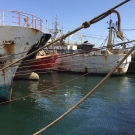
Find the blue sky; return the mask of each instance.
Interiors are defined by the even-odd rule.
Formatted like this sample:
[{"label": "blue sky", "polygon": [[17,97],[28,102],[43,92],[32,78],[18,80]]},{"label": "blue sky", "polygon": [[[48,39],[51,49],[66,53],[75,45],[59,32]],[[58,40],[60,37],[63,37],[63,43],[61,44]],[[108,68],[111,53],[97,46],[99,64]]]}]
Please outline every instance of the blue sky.
[{"label": "blue sky", "polygon": [[[45,32],[46,24],[46,20],[48,20],[48,27],[50,28],[54,27],[51,22],[55,22],[54,21],[57,14],[57,18],[60,25],[58,26],[61,30],[63,26],[63,29],[64,33],[68,33],[67,32],[76,28],[82,25],[82,23],[88,20],[90,20],[102,13],[118,4],[125,0],[1,0],[0,9],[3,10],[15,10],[28,13],[33,14],[39,17],[43,20],[43,28]],[[120,12],[122,21],[121,24],[122,29],[135,29],[135,7],[134,9],[135,4],[135,0],[131,0],[122,6],[116,9]],[[107,23],[110,19],[111,18],[115,23],[117,20],[117,15],[113,13],[101,21],[91,25],[90,28],[79,31],[79,33],[85,34],[90,36],[90,37],[94,37],[94,35],[99,35],[106,36],[108,32],[107,27]],[[133,30],[131,31],[124,31],[124,32],[129,39],[135,39],[135,31]],[[94,43],[98,43],[98,41],[93,41],[91,40],[96,40],[98,39],[90,38],[89,41]]]}]

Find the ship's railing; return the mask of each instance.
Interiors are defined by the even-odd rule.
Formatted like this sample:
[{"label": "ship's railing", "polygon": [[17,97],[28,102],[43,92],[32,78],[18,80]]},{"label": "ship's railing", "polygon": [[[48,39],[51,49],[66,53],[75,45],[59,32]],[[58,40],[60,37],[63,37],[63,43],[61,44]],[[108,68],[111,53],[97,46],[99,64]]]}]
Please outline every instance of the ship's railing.
[{"label": "ship's railing", "polygon": [[43,23],[42,21],[39,17],[29,14],[21,12],[9,10],[0,10],[0,26],[6,26],[4,25],[9,26],[20,26],[32,28],[37,29],[41,31],[42,31],[42,23]]}]

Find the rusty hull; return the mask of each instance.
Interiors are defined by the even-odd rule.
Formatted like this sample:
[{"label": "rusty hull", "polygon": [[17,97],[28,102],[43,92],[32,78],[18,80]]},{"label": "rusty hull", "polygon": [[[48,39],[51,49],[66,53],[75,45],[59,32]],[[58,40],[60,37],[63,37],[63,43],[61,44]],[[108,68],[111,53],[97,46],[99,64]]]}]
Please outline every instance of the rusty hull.
[{"label": "rusty hull", "polygon": [[[8,54],[14,54],[14,49],[15,43],[14,42],[10,43],[10,41],[6,41],[7,43],[4,42],[3,43],[3,47],[4,51]],[[8,43],[9,42],[9,45]]]},{"label": "rusty hull", "polygon": [[125,74],[125,68],[119,68],[113,73],[118,74]]},{"label": "rusty hull", "polygon": [[[56,61],[54,69],[56,69],[58,71],[63,71],[80,72],[80,73],[84,72],[96,74],[106,74],[110,72],[112,68],[113,69],[117,64],[119,60],[120,61],[125,55],[126,54],[118,55],[114,54],[108,55],[92,55],[88,54],[90,55],[86,55],[72,56],[72,57],[70,56],[58,58]],[[120,66],[114,73],[114,74],[121,75],[126,73],[129,65],[129,63],[131,60],[131,56],[129,56]]]},{"label": "rusty hull", "polygon": [[[0,50],[0,69],[1,69],[5,66],[6,66],[11,63],[16,61],[21,58],[27,55],[27,52],[25,51],[29,51],[30,48],[42,37],[43,33],[41,31],[30,28],[14,26],[0,26],[1,35],[0,38],[0,43],[2,46]],[[18,67],[19,66],[12,66],[0,71],[0,99],[3,98],[7,98],[8,101],[10,95],[10,91],[12,88],[11,83],[14,76]],[[23,53],[24,52],[26,53]],[[16,55],[17,54],[19,55]],[[3,96],[4,95],[6,96]]]}]

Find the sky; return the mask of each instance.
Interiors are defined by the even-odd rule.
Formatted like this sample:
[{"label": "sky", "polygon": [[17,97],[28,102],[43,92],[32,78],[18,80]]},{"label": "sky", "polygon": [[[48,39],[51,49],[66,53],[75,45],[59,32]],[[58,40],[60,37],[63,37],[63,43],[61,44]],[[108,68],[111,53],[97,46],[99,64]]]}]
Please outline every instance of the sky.
[{"label": "sky", "polygon": [[[32,14],[39,17],[43,20],[43,31],[46,32],[46,27],[51,29],[54,28],[53,22],[54,22],[56,17],[57,15],[58,24],[59,22],[58,28],[63,30],[63,33],[66,34],[67,32],[75,29],[82,25],[83,22],[88,21],[99,15],[104,12],[120,3],[125,0],[0,0],[1,2],[0,6],[0,10],[14,10],[27,13]],[[77,33],[79,33],[87,36],[83,36],[90,42],[96,44],[101,44],[107,35],[108,31],[107,26],[108,28],[107,20],[108,22],[111,18],[115,24],[116,20],[117,22],[117,15],[113,13],[104,19],[96,23],[91,25],[89,28],[81,30]],[[135,0],[130,0],[130,1],[120,7],[119,6],[116,10],[120,12],[121,18],[121,27],[123,31],[127,38],[131,40],[135,39],[135,7],[134,9],[135,4]],[[103,38],[100,42],[100,38],[103,37]],[[46,23],[46,19],[48,23],[47,22],[47,26]]]}]

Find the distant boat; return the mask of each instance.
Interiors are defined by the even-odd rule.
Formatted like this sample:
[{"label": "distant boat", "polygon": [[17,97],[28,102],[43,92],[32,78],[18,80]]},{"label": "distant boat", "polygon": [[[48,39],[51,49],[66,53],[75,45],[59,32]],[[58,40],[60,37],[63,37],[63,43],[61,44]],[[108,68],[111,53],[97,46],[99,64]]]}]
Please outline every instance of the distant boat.
[{"label": "distant boat", "polygon": [[[37,80],[39,79],[39,75],[33,71],[36,71],[38,69],[40,70],[44,70],[42,69],[44,67],[42,65],[42,68],[40,69],[39,68],[39,64],[44,64],[42,63],[46,64],[40,60],[40,63],[35,62],[37,61],[36,58],[38,53],[39,55],[39,52],[37,52],[33,54],[24,59],[23,59],[16,72],[14,79],[24,79],[29,80],[27,79],[32,80]],[[47,33],[43,35],[40,42],[39,42],[32,47],[27,54],[28,55],[32,53],[38,49],[42,47],[47,43],[51,36],[51,34],[47,34]],[[36,65],[35,67],[34,65],[34,61]],[[42,60],[44,61],[43,58]],[[43,55],[42,57],[44,57]]]},{"label": "distant boat", "polygon": [[31,63],[30,67],[28,68],[31,70],[41,71],[45,70],[43,71],[48,70],[52,70],[50,69],[54,68],[54,65],[56,61],[56,60],[58,57],[58,53],[54,51],[50,51],[44,52],[46,51],[42,50],[40,51],[39,51],[36,57]]},{"label": "distant boat", "polygon": [[131,63],[130,64],[127,72],[130,73],[135,73],[135,52],[133,52],[132,55]]},{"label": "distant boat", "polygon": [[12,82],[17,69],[21,61],[16,64],[18,65],[13,65],[9,67],[5,68],[7,66],[11,63],[12,63],[27,55],[28,51],[39,41],[44,35],[44,33],[42,31],[42,21],[40,18],[33,15],[21,12],[15,11],[9,10],[11,11],[1,10],[0,9],[1,14],[0,21],[0,33],[1,31],[0,38],[0,101],[10,100],[11,99],[12,91]]},{"label": "distant boat", "polygon": [[[110,19],[109,28],[109,34],[108,43],[106,47],[107,48],[101,49],[95,48],[94,49],[92,44],[84,43],[80,45],[81,47],[82,48],[75,51],[78,51],[78,55],[77,52],[75,55],[74,51],[71,53],[74,53],[74,55],[65,54],[60,56],[60,58],[58,58],[55,65],[54,70],[61,71],[65,71],[82,73],[101,74],[106,74],[110,72],[118,63],[126,54],[125,54],[123,49],[118,49],[120,50],[114,49],[113,50],[112,41],[112,32],[114,29],[113,24],[112,26],[112,22]],[[127,73],[128,68],[131,61],[131,55],[129,55],[124,62],[120,65],[118,69],[117,68],[113,74],[120,75]],[[118,29],[120,29],[120,25],[118,22]],[[121,39],[123,38],[118,35]],[[120,33],[116,32],[119,34],[122,34]],[[77,45],[76,45],[77,47],[79,46]],[[82,52],[82,54],[79,53]],[[121,45],[123,45],[122,43]]]}]

